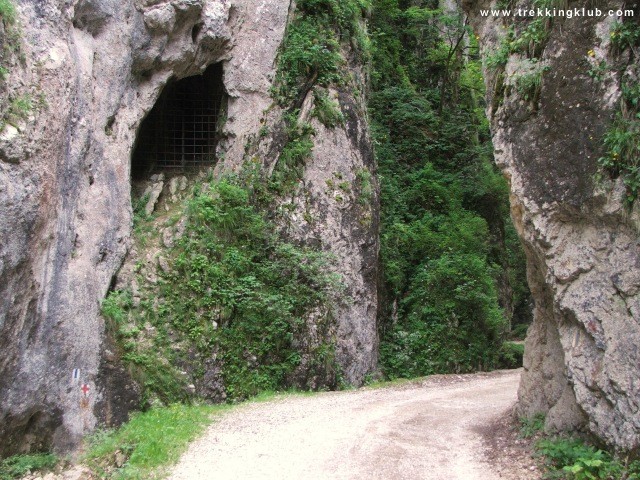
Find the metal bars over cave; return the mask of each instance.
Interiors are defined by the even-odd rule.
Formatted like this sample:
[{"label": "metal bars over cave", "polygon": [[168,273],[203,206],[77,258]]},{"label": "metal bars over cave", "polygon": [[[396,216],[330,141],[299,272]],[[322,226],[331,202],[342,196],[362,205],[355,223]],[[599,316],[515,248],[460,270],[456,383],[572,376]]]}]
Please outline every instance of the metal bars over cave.
[{"label": "metal bars over cave", "polygon": [[217,128],[223,96],[222,75],[221,68],[213,65],[203,75],[186,78],[168,85],[156,104],[143,123],[139,136],[134,160],[139,166],[144,165],[146,170],[162,170],[166,169],[185,170],[214,163],[217,138]]}]

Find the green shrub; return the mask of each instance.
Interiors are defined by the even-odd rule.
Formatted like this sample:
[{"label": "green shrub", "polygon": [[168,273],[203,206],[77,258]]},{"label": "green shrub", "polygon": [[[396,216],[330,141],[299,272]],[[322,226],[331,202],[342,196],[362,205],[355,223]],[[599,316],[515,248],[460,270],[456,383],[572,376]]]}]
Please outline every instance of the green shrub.
[{"label": "green shrub", "polygon": [[138,334],[145,318],[138,317],[139,312],[134,309],[132,296],[130,291],[112,291],[102,303],[101,313],[108,321],[108,325],[121,347],[121,356],[124,363],[128,366],[130,374],[143,388],[141,400],[141,406],[146,408],[154,396],[166,404],[177,401],[189,402],[189,398],[186,381],[179,373],[176,368],[166,362],[172,357],[168,351],[159,349],[140,350],[137,344]]},{"label": "green shrub", "polygon": [[[372,49],[371,91],[369,105],[380,187],[380,255],[382,279],[381,294],[381,368],[391,378],[495,368],[500,365],[500,350],[507,328],[505,314],[498,305],[497,279],[508,277],[517,295],[525,296],[527,289],[522,268],[517,268],[523,257],[519,241],[506,241],[494,234],[498,231],[509,231],[508,186],[493,164],[489,125],[484,113],[483,96],[477,93],[484,90],[478,43],[461,16],[440,11],[437,2],[406,2],[375,0],[371,27]],[[501,58],[495,64],[505,64],[509,53],[509,30]],[[509,276],[506,269],[519,275]]]},{"label": "green shrub", "polygon": [[315,84],[325,86],[341,81],[340,66],[344,61],[340,53],[340,47],[332,30],[325,26],[317,24],[314,19],[300,18],[291,23],[287,30],[278,59],[278,64],[275,82],[275,92],[276,98],[282,106],[288,107]]},{"label": "green shrub", "polygon": [[580,440],[571,438],[558,437],[540,440],[536,445],[536,449],[543,457],[548,472],[546,478],[551,478],[571,480],[616,480],[620,479],[635,480],[640,479],[640,462],[632,462],[627,465],[607,452],[587,444]]},{"label": "green shrub", "polygon": [[610,36],[612,45],[620,51],[640,45],[640,26],[634,19],[629,21],[616,22],[612,25]]},{"label": "green shrub", "polygon": [[[227,392],[231,398],[245,398],[266,390],[275,390],[286,385],[288,377],[299,364],[302,352],[296,346],[295,339],[300,337],[305,327],[305,319],[314,311],[323,315],[315,320],[320,328],[331,323],[331,308],[339,289],[339,279],[328,272],[329,259],[325,255],[306,248],[295,246],[280,239],[275,228],[250,202],[247,190],[230,180],[223,180],[213,186],[210,193],[197,195],[190,205],[189,227],[176,252],[174,271],[165,278],[164,297],[172,307],[167,313],[167,321],[190,338],[198,339],[198,348],[205,358],[214,350],[219,350]],[[214,321],[221,328],[211,328]]]},{"label": "green shrub", "polygon": [[56,466],[59,461],[58,457],[52,454],[41,453],[39,454],[29,454],[13,456],[0,461],[0,480],[10,480],[20,478],[31,472],[52,470]]},{"label": "green shrub", "polygon": [[287,140],[281,151],[269,181],[270,190],[281,196],[293,192],[304,175],[304,168],[307,160],[311,157],[314,144],[312,138],[315,133],[314,129],[307,123],[298,121],[298,110],[284,117],[286,128],[285,132]]},{"label": "green shrub", "polygon": [[329,98],[328,92],[323,89],[315,89],[314,94],[315,104],[312,114],[315,117],[324,125],[328,128],[333,128],[344,125],[345,119],[340,109],[340,106],[338,102]]},{"label": "green shrub", "polygon": [[524,349],[524,345],[519,343],[509,342],[503,342],[500,350],[498,363],[501,368],[513,369],[522,367],[523,363]]},{"label": "green shrub", "polygon": [[544,431],[545,421],[545,413],[538,413],[530,417],[520,417],[520,432],[519,436],[522,438],[530,438],[539,433],[541,433]]},{"label": "green shrub", "polygon": [[637,197],[640,187],[640,120],[636,118],[628,118],[619,113],[616,119],[611,127],[604,136],[603,142],[606,150],[606,155],[598,159],[599,168],[613,178],[621,177],[627,189],[627,203],[631,206]]},{"label": "green shrub", "polygon": [[370,2],[366,0],[302,0],[296,3],[296,12],[286,31],[277,62],[277,70],[273,91],[274,97],[282,107],[290,108],[301,100],[301,96],[311,90],[315,85],[326,87],[345,83],[347,78],[345,66],[346,62],[341,52],[341,45],[346,41],[352,39],[358,53],[364,58],[368,55],[369,41],[366,33],[361,24],[366,11],[370,8]]},{"label": "green shrub", "polygon": [[[638,196],[640,189],[640,88],[636,80],[638,69],[636,65],[631,73],[622,75],[620,80],[621,98],[621,108],[612,124],[603,137],[605,154],[598,159],[599,171],[597,177],[604,175],[614,178],[622,178],[627,191],[627,205],[632,206]],[[620,54],[629,49],[634,50],[640,43],[640,25],[634,20],[614,23],[611,33],[612,44]]]},{"label": "green shrub", "polygon": [[17,15],[16,9],[12,0],[0,0],[0,16],[5,25],[10,25],[16,22]]},{"label": "green shrub", "polygon": [[372,199],[374,193],[373,189],[371,172],[365,168],[361,168],[356,171],[356,180],[358,184],[359,190],[359,194],[358,201],[361,206],[368,206]]},{"label": "green shrub", "polygon": [[494,368],[498,361],[498,343],[505,324],[495,298],[495,286],[482,258],[471,254],[445,255],[427,264],[414,278],[408,294],[401,306],[407,319],[393,327],[389,338],[381,347],[381,359],[387,376],[391,378],[424,376],[432,373],[465,372]]}]

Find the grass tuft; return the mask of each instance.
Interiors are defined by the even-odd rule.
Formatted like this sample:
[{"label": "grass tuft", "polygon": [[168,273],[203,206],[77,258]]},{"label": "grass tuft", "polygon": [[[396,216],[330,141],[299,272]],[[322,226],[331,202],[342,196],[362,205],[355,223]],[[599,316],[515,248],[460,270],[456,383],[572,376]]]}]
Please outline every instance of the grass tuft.
[{"label": "grass tuft", "polygon": [[52,470],[55,467],[59,460],[55,455],[46,453],[17,455],[0,461],[0,480],[10,480],[19,478],[31,472]]},{"label": "grass tuft", "polygon": [[89,451],[84,461],[102,478],[115,479],[148,479],[161,478],[164,472],[164,467],[175,464],[190,442],[197,438],[213,420],[215,414],[220,413],[231,408],[227,405],[207,406],[203,405],[189,406],[176,404],[167,407],[157,408],[134,415],[129,423],[117,430],[97,432],[91,439]]}]

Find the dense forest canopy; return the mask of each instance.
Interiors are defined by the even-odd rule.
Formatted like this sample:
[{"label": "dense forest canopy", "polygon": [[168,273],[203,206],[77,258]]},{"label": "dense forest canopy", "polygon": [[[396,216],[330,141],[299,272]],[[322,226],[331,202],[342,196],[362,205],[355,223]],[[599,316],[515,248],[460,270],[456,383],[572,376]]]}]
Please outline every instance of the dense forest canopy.
[{"label": "dense forest canopy", "polygon": [[372,58],[370,110],[381,183],[381,257],[383,273],[381,312],[381,359],[384,372],[391,377],[465,371],[497,367],[509,355],[502,343],[514,325],[529,322],[530,300],[525,278],[523,253],[509,217],[508,186],[494,165],[489,127],[484,111],[484,88],[477,41],[463,16],[457,11],[447,11],[432,1],[374,0],[371,26]]}]

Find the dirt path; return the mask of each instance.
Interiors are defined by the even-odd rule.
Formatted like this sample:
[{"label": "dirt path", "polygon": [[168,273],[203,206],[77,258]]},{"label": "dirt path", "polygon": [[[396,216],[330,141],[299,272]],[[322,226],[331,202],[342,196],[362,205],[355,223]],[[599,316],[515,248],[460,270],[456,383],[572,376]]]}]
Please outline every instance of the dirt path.
[{"label": "dirt path", "polygon": [[191,446],[169,478],[175,480],[226,479],[248,480],[259,479],[281,480],[288,479],[360,479],[489,480],[520,477],[497,468],[495,455],[491,464],[487,463],[487,444],[482,434],[515,404],[520,370],[487,374],[432,377],[424,381],[385,388],[289,397],[265,403],[254,403],[225,415],[211,427],[203,437]]}]

